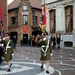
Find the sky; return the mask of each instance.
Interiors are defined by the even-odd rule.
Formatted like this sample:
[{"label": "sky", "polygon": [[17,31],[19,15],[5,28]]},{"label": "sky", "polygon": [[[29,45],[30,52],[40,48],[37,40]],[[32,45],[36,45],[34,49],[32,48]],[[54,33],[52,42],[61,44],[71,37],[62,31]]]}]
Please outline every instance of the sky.
[{"label": "sky", "polygon": [[7,0],[7,4],[9,4],[13,1],[15,0]]}]

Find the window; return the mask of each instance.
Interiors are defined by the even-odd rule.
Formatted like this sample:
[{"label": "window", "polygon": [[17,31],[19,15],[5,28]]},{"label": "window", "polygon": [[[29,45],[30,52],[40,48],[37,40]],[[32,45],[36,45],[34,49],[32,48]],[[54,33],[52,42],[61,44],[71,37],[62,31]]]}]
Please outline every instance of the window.
[{"label": "window", "polygon": [[25,16],[23,16],[23,24],[26,25],[28,24],[28,18],[25,14]]},{"label": "window", "polygon": [[37,24],[37,16],[33,16],[33,25],[36,24]]},{"label": "window", "polygon": [[27,11],[28,9],[26,5],[23,6],[23,11]]},{"label": "window", "polygon": [[18,10],[16,10],[15,13],[15,23],[18,23]]},{"label": "window", "polygon": [[15,15],[11,17],[12,24],[17,24],[18,22],[18,10],[13,11],[15,12]]},{"label": "window", "polygon": [[56,19],[55,13],[55,9],[49,11],[50,15],[50,33],[53,33],[51,34],[55,33],[56,29],[56,22],[55,17]]},{"label": "window", "polygon": [[73,47],[73,42],[69,41],[65,41],[67,42],[64,42],[64,46],[67,47]]},{"label": "window", "polygon": [[15,16],[11,17],[12,20],[12,24],[15,24],[15,17],[13,17]]},{"label": "window", "polygon": [[23,13],[24,11],[23,18],[23,23],[24,25],[28,25],[28,17],[26,13],[27,13],[28,8],[25,4],[23,7]]},{"label": "window", "polygon": [[37,16],[35,14],[35,10],[33,8],[32,13],[33,18],[32,16],[33,20],[33,25],[37,24]]},{"label": "window", "polygon": [[73,30],[73,6],[71,5],[67,6],[65,8],[65,23],[66,31],[67,33],[71,33]]}]

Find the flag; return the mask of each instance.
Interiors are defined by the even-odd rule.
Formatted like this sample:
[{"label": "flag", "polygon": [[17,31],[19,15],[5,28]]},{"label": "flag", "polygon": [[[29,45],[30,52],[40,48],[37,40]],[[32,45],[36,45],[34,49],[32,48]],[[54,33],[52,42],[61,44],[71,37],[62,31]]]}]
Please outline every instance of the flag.
[{"label": "flag", "polygon": [[2,30],[2,23],[3,25],[2,18],[2,10],[0,6],[0,30]]},{"label": "flag", "polygon": [[0,25],[2,22],[2,10],[0,6]]},{"label": "flag", "polygon": [[44,6],[42,10],[42,14],[41,21],[41,25],[46,28],[46,5],[45,0],[44,1]]}]

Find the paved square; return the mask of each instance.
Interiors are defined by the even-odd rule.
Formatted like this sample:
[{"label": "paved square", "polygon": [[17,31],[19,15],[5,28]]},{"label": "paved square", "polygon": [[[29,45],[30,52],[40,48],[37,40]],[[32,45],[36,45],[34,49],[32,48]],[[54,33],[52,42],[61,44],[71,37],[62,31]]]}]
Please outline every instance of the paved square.
[{"label": "paved square", "polygon": [[[44,70],[42,71],[41,72],[40,65],[41,65],[40,58],[40,48],[35,47],[23,46],[17,46],[17,50],[16,48],[13,58],[12,63],[13,64],[11,68],[11,72],[7,72],[7,65],[4,61],[1,65],[0,63],[0,75],[46,75],[45,72],[45,64],[44,66]],[[75,50],[62,49],[58,50],[59,49],[53,49],[52,53],[53,51],[53,56],[52,56],[50,61],[50,65],[49,69],[50,73],[49,75],[66,75],[64,74],[69,75],[75,75]]]}]

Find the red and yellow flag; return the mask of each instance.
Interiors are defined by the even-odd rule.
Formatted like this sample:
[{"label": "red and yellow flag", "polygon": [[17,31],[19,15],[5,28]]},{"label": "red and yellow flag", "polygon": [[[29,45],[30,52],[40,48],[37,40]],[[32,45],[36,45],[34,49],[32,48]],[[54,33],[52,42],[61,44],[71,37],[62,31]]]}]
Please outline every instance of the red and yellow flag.
[{"label": "red and yellow flag", "polygon": [[2,10],[0,6],[0,23],[2,23]]},{"label": "red and yellow flag", "polygon": [[46,5],[45,0],[44,1],[44,6],[42,10],[42,15],[41,22],[42,26],[46,28]]},{"label": "red and yellow flag", "polygon": [[[0,32],[2,29],[3,24],[2,19],[2,10],[0,6]],[[1,36],[1,31],[0,34]]]}]

